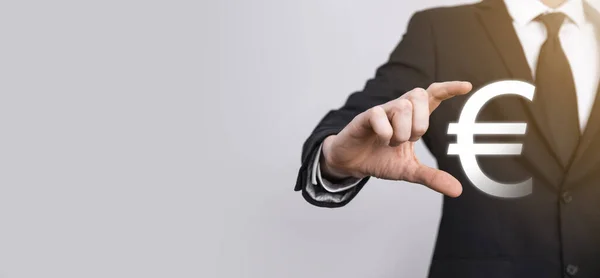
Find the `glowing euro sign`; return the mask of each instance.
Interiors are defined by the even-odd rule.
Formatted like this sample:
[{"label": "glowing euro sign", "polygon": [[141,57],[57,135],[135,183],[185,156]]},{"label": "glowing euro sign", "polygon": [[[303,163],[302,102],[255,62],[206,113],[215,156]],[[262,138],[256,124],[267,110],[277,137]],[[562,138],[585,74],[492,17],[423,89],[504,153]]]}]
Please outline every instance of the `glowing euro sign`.
[{"label": "glowing euro sign", "polygon": [[483,106],[494,97],[505,95],[518,95],[532,101],[536,87],[528,83],[520,81],[508,80],[489,84],[480,89],[471,96],[464,106],[457,123],[451,123],[448,130],[448,134],[456,134],[458,143],[449,145],[448,155],[458,155],[464,171],[471,183],[482,191],[492,196],[508,198],[514,198],[526,196],[532,193],[532,179],[512,184],[499,183],[487,177],[480,168],[476,160],[476,155],[502,156],[509,155],[520,155],[522,151],[522,143],[474,143],[474,135],[525,135],[527,123],[475,123],[476,117]]}]

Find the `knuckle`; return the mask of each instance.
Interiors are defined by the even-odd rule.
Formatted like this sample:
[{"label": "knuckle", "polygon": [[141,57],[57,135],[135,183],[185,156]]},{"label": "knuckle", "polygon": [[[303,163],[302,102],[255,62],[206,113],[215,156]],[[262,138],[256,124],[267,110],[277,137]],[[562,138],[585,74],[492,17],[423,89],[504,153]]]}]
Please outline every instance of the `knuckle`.
[{"label": "knuckle", "polygon": [[385,130],[378,133],[377,134],[377,135],[384,144],[390,141],[395,139],[395,136],[393,131],[391,130]]},{"label": "knuckle", "polygon": [[414,121],[412,126],[411,135],[411,140],[417,140],[424,135],[427,131],[429,126],[429,122],[428,118],[422,118],[422,119]]},{"label": "knuckle", "polygon": [[425,89],[421,88],[417,88],[415,89],[414,89],[411,95],[412,98],[418,99],[422,99],[427,97],[428,96],[428,92]]},{"label": "knuckle", "polygon": [[433,90],[437,90],[441,88],[442,84],[439,82],[434,82],[436,83],[432,83],[429,87],[428,89]]},{"label": "knuckle", "polygon": [[406,99],[399,99],[394,105],[393,107],[398,111],[403,112],[407,112],[412,110],[412,102]]},{"label": "knuckle", "polygon": [[421,136],[425,134],[428,128],[428,125],[426,124],[417,124],[413,126],[413,131],[412,129],[413,136]]},{"label": "knuckle", "polygon": [[384,115],[385,113],[384,109],[380,106],[375,106],[366,111],[367,115],[368,113],[369,118],[373,117],[377,117],[381,115]]},{"label": "knuckle", "polygon": [[411,136],[411,128],[409,127],[401,127],[399,128],[394,130],[394,133],[392,139],[395,141],[400,143],[405,142],[409,140]]},{"label": "knuckle", "polygon": [[380,129],[380,131],[376,133],[379,135],[379,136],[385,139],[388,139],[392,137],[394,133],[394,132],[393,128],[383,128],[385,129]]},{"label": "knuckle", "polygon": [[385,112],[384,108],[380,105],[376,106],[375,106],[370,110],[376,115],[381,115],[385,114]]},{"label": "knuckle", "polygon": [[410,135],[409,133],[399,132],[395,132],[392,138],[395,143],[396,141],[398,145],[399,144],[407,141],[410,139]]}]

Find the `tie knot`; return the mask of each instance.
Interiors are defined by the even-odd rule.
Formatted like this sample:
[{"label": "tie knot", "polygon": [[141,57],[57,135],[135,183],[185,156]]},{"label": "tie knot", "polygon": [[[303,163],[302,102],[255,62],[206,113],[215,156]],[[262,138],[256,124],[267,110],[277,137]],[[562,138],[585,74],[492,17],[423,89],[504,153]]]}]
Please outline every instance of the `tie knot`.
[{"label": "tie knot", "polygon": [[560,29],[566,17],[566,15],[562,13],[558,12],[554,12],[556,13],[551,13],[543,14],[537,17],[537,20],[542,22],[545,26],[548,34],[548,38],[553,37],[557,37]]}]

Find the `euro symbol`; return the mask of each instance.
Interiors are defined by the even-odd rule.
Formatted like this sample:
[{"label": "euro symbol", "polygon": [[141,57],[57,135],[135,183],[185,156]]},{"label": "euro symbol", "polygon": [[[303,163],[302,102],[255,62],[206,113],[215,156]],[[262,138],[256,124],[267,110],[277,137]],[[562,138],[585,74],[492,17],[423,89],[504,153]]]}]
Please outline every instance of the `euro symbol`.
[{"label": "euro symbol", "polygon": [[450,123],[447,134],[456,134],[458,143],[449,145],[448,155],[458,155],[465,174],[473,185],[485,193],[496,197],[513,198],[523,197],[532,193],[532,179],[517,183],[507,184],[497,182],[489,178],[483,173],[476,160],[476,155],[502,156],[511,155],[520,155],[522,151],[522,143],[474,143],[474,135],[525,135],[527,123],[475,123],[477,115],[484,105],[493,98],[504,95],[518,95],[532,101],[535,89],[533,85],[521,81],[507,80],[489,84],[480,89],[471,96],[464,106],[457,123]]}]

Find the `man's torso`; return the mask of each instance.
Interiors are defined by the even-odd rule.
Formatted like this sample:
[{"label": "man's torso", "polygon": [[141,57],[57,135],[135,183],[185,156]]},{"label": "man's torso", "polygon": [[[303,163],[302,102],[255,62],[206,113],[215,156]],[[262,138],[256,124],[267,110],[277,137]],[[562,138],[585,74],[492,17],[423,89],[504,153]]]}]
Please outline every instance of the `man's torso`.
[{"label": "man's torso", "polygon": [[[478,157],[479,166],[489,177],[500,182],[517,182],[533,177],[533,194],[522,198],[504,199],[489,196],[475,188],[465,175],[458,158],[446,155],[448,145],[457,141],[455,137],[447,135],[448,124],[456,121],[468,95],[452,99],[438,108],[431,117],[429,131],[423,139],[437,159],[439,167],[457,177],[464,186],[463,196],[456,199],[446,198],[435,252],[430,272],[430,277],[561,277],[565,274],[574,274],[578,277],[600,277],[600,178],[600,106],[594,106],[572,163],[566,167],[560,164],[553,153],[552,139],[546,134],[546,123],[536,115],[528,101],[517,96],[506,96],[491,100],[480,112],[477,122],[524,122],[529,125],[526,136],[476,137],[476,142],[523,142],[523,152],[521,156]],[[466,80],[472,82],[475,92],[483,86],[496,81],[514,79],[533,83],[531,71],[508,15],[501,1],[493,0],[475,5],[428,10],[436,43],[436,80]]]}]

